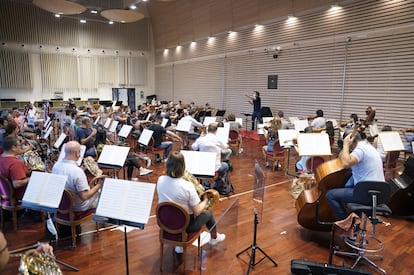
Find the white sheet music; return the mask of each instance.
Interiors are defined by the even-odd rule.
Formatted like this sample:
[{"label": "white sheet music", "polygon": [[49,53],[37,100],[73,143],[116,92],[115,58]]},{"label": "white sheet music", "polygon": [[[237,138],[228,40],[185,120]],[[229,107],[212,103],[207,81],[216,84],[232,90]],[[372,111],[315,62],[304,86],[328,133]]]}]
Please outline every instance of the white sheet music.
[{"label": "white sheet music", "polygon": [[109,128],[110,125],[112,120],[111,118],[107,118],[104,125],[104,128]]},{"label": "white sheet music", "polygon": [[236,118],[235,121],[237,122],[241,125],[243,125],[243,118]]},{"label": "white sheet music", "polygon": [[227,144],[229,141],[229,127],[218,127],[217,130],[216,134],[217,138],[223,142],[225,144]]},{"label": "white sheet music", "polygon": [[133,127],[130,125],[123,125],[118,134],[118,136],[122,137],[127,138]]},{"label": "white sheet music", "polygon": [[53,129],[53,128],[50,124],[46,131],[43,137],[44,139],[48,139],[48,138],[50,134]]},{"label": "white sheet music", "polygon": [[96,121],[95,119],[94,125],[96,125],[99,121],[101,117],[99,116],[97,116]]},{"label": "white sheet music", "polygon": [[161,124],[161,126],[165,128],[169,120],[170,119],[164,118],[163,117]]},{"label": "white sheet music", "polygon": [[289,120],[291,124],[295,124],[293,123],[298,120],[300,119],[297,117],[289,117]]},{"label": "white sheet music", "polygon": [[62,197],[66,182],[67,176],[63,175],[59,175],[47,173],[43,172],[33,171],[31,175],[30,179],[25,191],[22,201],[28,203],[53,208],[58,208]]},{"label": "white sheet music", "polygon": [[106,178],[103,185],[96,210],[96,215],[110,218],[139,223],[146,224],[148,221],[153,199],[155,188],[155,184],[150,183],[136,182],[129,181],[110,178]]},{"label": "white sheet music", "polygon": [[188,120],[179,120],[176,128],[176,131],[189,132],[190,128],[191,128],[191,124],[192,122]]},{"label": "white sheet music", "polygon": [[379,139],[383,147],[384,151],[384,152],[397,151],[404,151],[405,149],[404,145],[401,139],[399,132],[395,131],[385,131],[387,132],[382,132],[378,133]]},{"label": "white sheet music", "polygon": [[130,149],[129,147],[118,146],[112,145],[104,145],[103,149],[100,155],[98,160],[98,164],[104,164],[116,166],[121,167],[123,167],[128,154]]},{"label": "white sheet music", "polygon": [[304,131],[305,128],[309,126],[309,124],[307,120],[298,120],[294,121],[295,130],[296,130],[299,135],[300,130],[301,131]]},{"label": "white sheet music", "polygon": [[297,134],[296,130],[292,129],[283,129],[279,130],[278,129],[278,134],[280,146],[283,147],[291,147],[293,146],[293,142],[292,140],[297,137],[298,134]]},{"label": "white sheet music", "polygon": [[324,133],[302,133],[298,135],[298,139],[299,155],[302,156],[314,156],[331,155],[331,149],[328,134]]},{"label": "white sheet music", "polygon": [[190,173],[194,175],[205,175],[214,176],[215,172],[215,168],[216,154],[212,152],[207,152],[191,151],[181,150],[180,152],[184,155],[186,170]]},{"label": "white sheet music", "polygon": [[66,134],[62,132],[59,137],[54,144],[53,147],[57,149],[59,148],[64,140],[67,136]]},{"label": "white sheet music", "polygon": [[[77,165],[80,166],[82,162],[84,154],[86,150],[86,146],[84,145],[80,145],[80,156],[78,160],[76,162]],[[61,161],[65,156],[65,149],[66,143],[62,145],[61,151],[59,155],[58,160],[59,161]]]},{"label": "white sheet music", "polygon": [[138,140],[138,143],[145,145],[149,145],[148,144],[152,136],[153,132],[154,131],[144,128]]},{"label": "white sheet music", "polygon": [[216,121],[216,117],[205,117],[203,123],[204,126],[208,126],[212,123],[215,123]]},{"label": "white sheet music", "polygon": [[263,117],[262,120],[263,120],[263,124],[268,125],[269,125],[271,120],[273,120],[273,117]]},{"label": "white sheet music", "polygon": [[113,133],[116,132],[117,127],[119,123],[119,121],[115,120],[113,120],[110,127],[109,131]]}]

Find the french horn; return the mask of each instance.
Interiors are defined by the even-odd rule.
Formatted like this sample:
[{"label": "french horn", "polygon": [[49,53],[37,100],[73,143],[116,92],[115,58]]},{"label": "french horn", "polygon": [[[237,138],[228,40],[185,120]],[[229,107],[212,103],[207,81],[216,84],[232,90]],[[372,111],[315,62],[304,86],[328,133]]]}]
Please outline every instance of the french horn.
[{"label": "french horn", "polygon": [[40,253],[34,249],[31,249],[22,254],[20,262],[19,270],[20,274],[25,275],[59,275],[63,274],[61,270],[53,257],[46,254]]},{"label": "french horn", "polygon": [[201,194],[200,198],[203,200],[206,195],[208,199],[208,201],[206,205],[205,210],[211,210],[219,200],[220,196],[217,190],[213,189],[208,189],[210,190],[207,190],[203,193]]}]

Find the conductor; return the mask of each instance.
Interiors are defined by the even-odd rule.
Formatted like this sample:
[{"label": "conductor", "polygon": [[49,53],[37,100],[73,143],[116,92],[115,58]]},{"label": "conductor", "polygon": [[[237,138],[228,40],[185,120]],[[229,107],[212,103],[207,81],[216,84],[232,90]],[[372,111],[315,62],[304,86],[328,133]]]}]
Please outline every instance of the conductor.
[{"label": "conductor", "polygon": [[249,103],[253,105],[252,122],[251,130],[254,130],[255,128],[255,121],[257,117],[258,123],[262,124],[263,123],[261,111],[261,101],[260,94],[258,91],[254,91],[254,93],[255,94],[251,95],[248,93],[245,94],[245,96],[249,98]]}]

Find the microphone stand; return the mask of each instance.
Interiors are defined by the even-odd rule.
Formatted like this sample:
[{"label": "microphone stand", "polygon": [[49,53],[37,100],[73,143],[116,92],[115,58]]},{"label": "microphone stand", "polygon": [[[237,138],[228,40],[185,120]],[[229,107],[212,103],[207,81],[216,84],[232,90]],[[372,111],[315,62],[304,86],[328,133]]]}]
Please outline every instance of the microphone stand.
[{"label": "microphone stand", "polygon": [[[248,275],[250,271],[250,269],[258,264],[267,257],[275,266],[279,266],[278,265],[275,260],[274,260],[268,255],[257,245],[256,241],[258,220],[257,215],[258,214],[256,209],[254,209],[254,232],[253,243],[249,246],[237,254],[236,257],[247,251],[251,248],[252,250],[250,256],[249,266],[246,274]],[[264,254],[264,257],[260,259],[260,260],[256,262],[255,259],[256,253],[256,249],[257,249]]]}]

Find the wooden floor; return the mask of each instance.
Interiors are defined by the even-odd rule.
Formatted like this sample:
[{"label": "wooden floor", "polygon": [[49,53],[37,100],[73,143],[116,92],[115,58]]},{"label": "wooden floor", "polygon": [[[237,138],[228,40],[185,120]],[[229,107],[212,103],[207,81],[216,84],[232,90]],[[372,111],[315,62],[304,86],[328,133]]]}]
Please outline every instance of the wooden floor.
[{"label": "wooden floor", "polygon": [[[290,264],[292,259],[303,259],[323,263],[328,262],[329,232],[313,232],[303,228],[297,222],[296,217],[295,201],[291,194],[291,179],[282,172],[273,172],[265,167],[261,154],[262,141],[246,138],[243,142],[244,152],[238,156],[231,156],[234,167],[231,177],[236,193],[229,198],[222,198],[221,202],[214,208],[215,216],[219,218],[218,231],[227,235],[226,240],[214,247],[207,245],[203,246],[207,257],[202,270],[203,274],[243,274],[247,272],[254,232],[254,209],[258,209],[260,222],[257,226],[257,245],[270,257],[277,262],[278,266],[274,266],[272,262],[266,258],[259,262],[264,255],[256,248],[255,266],[250,273],[255,274],[290,274]],[[89,222],[82,226],[82,234],[78,239],[76,249],[70,249],[70,240],[60,240],[54,251],[57,258],[79,269],[76,273],[62,266],[63,274],[127,274],[125,251],[124,232],[111,227],[101,231],[98,235],[93,232],[94,222]],[[176,274],[183,273],[182,265],[177,266],[177,260],[173,255],[173,248],[168,246],[165,250],[163,272],[159,272],[160,260],[158,229],[154,215],[157,198],[155,194],[150,220],[143,230],[133,230],[127,233],[129,270],[130,274]],[[391,274],[413,274],[414,266],[414,224],[412,218],[400,218],[393,217],[384,219],[390,226],[377,225],[377,235],[385,243],[384,260],[377,262]],[[11,221],[7,221],[3,230],[9,243],[9,249],[13,250],[32,245],[38,241],[47,240],[44,223],[40,222],[34,223],[23,217],[19,219],[19,230],[13,233]],[[255,159],[258,159],[266,174],[266,185],[263,204],[252,200],[253,173]],[[191,247],[188,251],[185,273],[190,274],[201,273],[196,247]],[[12,257],[4,274],[17,274],[19,257]],[[150,177],[151,183],[156,183],[158,176],[164,173],[164,164],[153,164],[154,173]],[[352,263],[349,259],[334,257],[334,264],[348,266]],[[363,262],[357,266],[362,269],[376,272]],[[290,164],[292,173],[296,156],[291,152]],[[246,248],[250,248],[237,258],[235,255]],[[221,214],[230,206],[232,206],[226,214]]]}]

